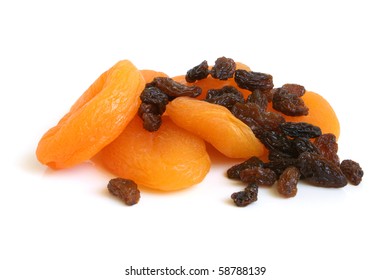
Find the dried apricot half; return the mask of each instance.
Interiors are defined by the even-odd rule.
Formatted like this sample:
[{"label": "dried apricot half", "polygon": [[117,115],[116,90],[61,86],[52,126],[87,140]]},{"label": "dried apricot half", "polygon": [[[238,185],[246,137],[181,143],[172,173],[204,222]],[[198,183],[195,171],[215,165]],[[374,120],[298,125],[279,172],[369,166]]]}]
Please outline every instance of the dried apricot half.
[{"label": "dried apricot half", "polygon": [[53,168],[65,168],[70,167],[89,159],[119,135],[136,113],[140,102],[140,95],[145,85],[145,81],[139,70],[129,60],[122,60],[117,63],[99,77],[83,94],[74,104],[66,115],[59,121],[57,125],[50,129],[43,135],[38,144],[36,151],[36,156],[40,162]]},{"label": "dried apricot half", "polygon": [[184,97],[179,97],[170,102],[166,107],[166,111],[170,118],[179,126],[197,135],[214,146],[218,150],[227,157],[236,158],[248,158],[252,156],[261,156],[264,152],[264,147],[248,126],[238,119],[225,107],[192,98]]},{"label": "dried apricot half", "polygon": [[120,136],[102,150],[99,154],[101,161],[106,168],[118,176],[135,181],[138,185],[155,189],[166,191],[179,190],[201,182],[209,171],[211,162],[207,152],[205,142],[199,137],[174,124],[169,117],[163,116],[162,126],[156,132],[150,132],[144,129],[140,118],[137,115],[129,124]]}]

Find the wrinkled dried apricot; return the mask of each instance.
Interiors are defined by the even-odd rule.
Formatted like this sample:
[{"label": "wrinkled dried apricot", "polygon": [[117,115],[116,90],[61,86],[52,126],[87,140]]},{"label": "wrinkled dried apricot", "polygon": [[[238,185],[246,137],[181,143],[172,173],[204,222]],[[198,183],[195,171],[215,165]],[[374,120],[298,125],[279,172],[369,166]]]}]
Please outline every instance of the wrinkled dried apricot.
[{"label": "wrinkled dried apricot", "polygon": [[179,97],[170,102],[166,107],[166,111],[172,120],[179,126],[197,135],[211,144],[224,155],[233,158],[248,158],[252,156],[258,156],[262,155],[264,151],[264,147],[256,137],[252,131],[248,126],[238,119],[225,107],[192,98],[184,97]]},{"label": "wrinkled dried apricot", "polygon": [[74,104],[66,115],[60,120],[58,124],[46,132],[42,137],[38,144],[36,151],[36,156],[40,162],[53,168],[63,168],[70,167],[89,159],[117,137],[123,130],[136,113],[140,102],[139,96],[145,85],[144,79],[139,70],[129,60],[122,60],[117,63],[99,77],[84,93]]},{"label": "wrinkled dried apricot", "polygon": [[121,135],[102,150],[100,154],[103,165],[114,174],[120,177],[133,180],[140,186],[161,190],[168,191],[176,190],[188,187],[201,182],[208,172],[210,168],[210,159],[206,150],[206,146],[203,140],[182,128],[179,127],[172,122],[169,117],[163,116],[162,126],[155,132],[149,132],[143,128],[142,121],[137,115],[125,129]]}]

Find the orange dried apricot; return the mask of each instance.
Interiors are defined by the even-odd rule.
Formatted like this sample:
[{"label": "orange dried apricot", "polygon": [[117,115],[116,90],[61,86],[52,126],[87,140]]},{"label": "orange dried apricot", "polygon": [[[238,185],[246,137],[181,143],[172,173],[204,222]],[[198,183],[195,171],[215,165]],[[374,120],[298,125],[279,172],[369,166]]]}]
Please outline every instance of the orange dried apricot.
[{"label": "orange dried apricot", "polygon": [[140,102],[139,96],[145,85],[145,81],[140,72],[129,60],[122,60],[117,63],[99,77],[83,94],[74,104],[66,115],[59,121],[57,125],[50,129],[43,135],[38,144],[36,151],[36,156],[40,162],[53,168],[65,168],[70,167],[89,159],[119,135],[136,113]]},{"label": "orange dried apricot", "polygon": [[264,151],[264,147],[256,137],[250,128],[245,124],[234,116],[229,110],[222,106],[191,98],[185,97],[179,97],[170,102],[165,110],[174,123],[183,128],[197,135],[214,146],[218,150],[227,157],[236,158],[247,158],[253,156],[261,156]]},{"label": "orange dried apricot", "polygon": [[99,155],[104,166],[109,170],[118,176],[135,181],[138,185],[155,189],[166,191],[179,190],[193,185],[202,181],[210,169],[210,159],[206,149],[205,142],[200,138],[173,123],[168,116],[163,116],[162,124],[158,131],[154,132],[150,132],[144,129],[140,118],[137,115],[129,124],[120,136],[104,148]]}]

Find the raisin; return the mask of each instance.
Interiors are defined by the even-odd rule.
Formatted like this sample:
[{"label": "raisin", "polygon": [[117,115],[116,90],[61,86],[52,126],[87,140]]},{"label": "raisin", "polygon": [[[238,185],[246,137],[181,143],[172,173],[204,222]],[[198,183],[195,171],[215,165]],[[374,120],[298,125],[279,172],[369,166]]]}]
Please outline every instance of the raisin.
[{"label": "raisin", "polygon": [[304,95],[306,91],[304,87],[302,85],[294,84],[284,84],[281,88],[287,91],[288,93],[293,94],[294,94],[300,97]]},{"label": "raisin", "polygon": [[338,188],[343,187],[348,184],[347,179],[339,167],[335,164],[324,157],[320,155],[307,152],[305,152],[300,154],[298,158],[298,164],[301,174],[307,182],[312,184],[318,186],[333,188]]},{"label": "raisin", "polygon": [[298,166],[298,160],[297,158],[293,158],[281,157],[278,159],[272,159],[271,161],[264,163],[264,168],[268,168],[274,171],[278,178],[282,174],[284,170],[290,166]]},{"label": "raisin", "polygon": [[314,144],[318,149],[319,150],[321,155],[335,164],[338,165],[341,163],[337,154],[338,150],[338,146],[336,137],[334,134],[330,133],[325,133],[327,134],[323,134],[314,140]]},{"label": "raisin", "polygon": [[291,137],[300,137],[311,138],[315,138],[321,135],[322,133],[321,129],[317,126],[304,122],[284,122],[286,123],[281,123],[280,126],[281,130],[287,135]]},{"label": "raisin", "polygon": [[264,131],[259,137],[260,140],[268,150],[281,152],[290,155],[294,155],[295,151],[292,145],[292,141],[288,138],[282,133],[277,131],[271,130],[267,131]]},{"label": "raisin", "polygon": [[168,96],[158,88],[150,86],[150,87],[145,88],[142,92],[140,96],[142,103],[151,104],[156,105],[157,112],[155,113],[159,114],[163,114],[164,113],[166,109],[166,105],[168,104],[169,100]]},{"label": "raisin", "polygon": [[237,69],[235,72],[234,79],[237,84],[240,88],[246,89],[252,91],[258,89],[264,92],[270,92],[273,87],[273,78],[271,75],[263,73],[243,70],[244,69]]},{"label": "raisin", "polygon": [[286,115],[291,116],[299,116],[308,115],[309,108],[305,105],[303,99],[295,94],[292,94],[288,92],[288,91],[281,88],[277,88],[279,89],[274,90],[272,104],[273,109],[274,109]]},{"label": "raisin", "polygon": [[224,57],[219,57],[215,62],[215,64],[210,71],[210,74],[213,78],[223,80],[227,80],[228,78],[232,78],[235,72],[236,68],[236,64],[233,59]]},{"label": "raisin", "polygon": [[307,138],[297,137],[292,140],[292,144],[295,150],[297,155],[298,155],[304,152],[308,152],[313,153],[320,154],[319,149]]},{"label": "raisin", "polygon": [[258,89],[255,89],[247,98],[247,102],[252,103],[254,103],[258,105],[261,111],[266,111],[268,104],[268,100],[267,95]]},{"label": "raisin", "polygon": [[345,176],[346,176],[349,182],[354,185],[359,185],[361,181],[364,174],[363,170],[362,169],[358,163],[352,160],[343,160],[340,165],[340,168]]},{"label": "raisin", "polygon": [[118,178],[114,178],[116,179],[111,179],[108,184],[107,187],[110,193],[118,197],[128,205],[130,206],[135,204],[139,202],[140,196],[140,192],[137,185],[134,181],[128,179]]},{"label": "raisin", "polygon": [[264,163],[263,162],[262,160],[255,156],[254,156],[239,164],[237,164],[231,167],[227,170],[227,174],[228,178],[233,179],[240,179],[240,172],[245,169],[253,167],[262,167]]},{"label": "raisin", "polygon": [[166,77],[155,77],[152,82],[147,85],[147,87],[153,86],[156,87],[166,94],[172,99],[176,97],[182,96],[195,97],[199,96],[201,94],[202,90],[200,87],[196,86],[188,86],[177,82],[170,78]]},{"label": "raisin", "polygon": [[198,80],[204,79],[208,77],[209,72],[208,68],[208,64],[206,60],[205,60],[200,64],[187,71],[185,78],[188,83],[192,83]]},{"label": "raisin", "polygon": [[236,205],[236,206],[240,207],[244,207],[258,200],[258,186],[254,183],[249,183],[249,184],[245,189],[244,191],[236,192],[231,195],[231,197]]},{"label": "raisin", "polygon": [[259,185],[267,186],[271,186],[276,182],[277,178],[277,176],[275,172],[268,168],[256,167],[252,167],[242,170],[240,173],[240,178],[242,182],[247,183],[255,183]]},{"label": "raisin", "polygon": [[300,176],[300,172],[298,168],[294,166],[291,166],[286,168],[280,176],[277,185],[277,191],[284,196],[289,198],[292,197],[296,196],[297,192],[297,186]]},{"label": "raisin", "polygon": [[243,94],[234,87],[232,86],[224,86],[223,88],[219,89],[212,89],[208,90],[207,95],[205,101],[223,106],[231,110],[232,108],[237,102],[244,103],[245,101]]},{"label": "raisin", "polygon": [[143,128],[151,132],[157,131],[160,127],[162,123],[162,118],[160,114],[144,113],[141,116],[141,117],[143,121]]}]

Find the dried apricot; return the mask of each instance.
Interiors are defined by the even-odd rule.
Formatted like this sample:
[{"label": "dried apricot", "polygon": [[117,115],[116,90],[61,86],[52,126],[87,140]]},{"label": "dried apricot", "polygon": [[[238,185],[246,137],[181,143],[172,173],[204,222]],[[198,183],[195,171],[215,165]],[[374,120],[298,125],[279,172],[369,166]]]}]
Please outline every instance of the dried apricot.
[{"label": "dried apricot", "polygon": [[225,107],[192,98],[184,97],[178,97],[169,103],[166,108],[166,111],[172,120],[179,126],[199,136],[211,144],[225,156],[233,158],[248,158],[252,156],[258,156],[263,155],[264,147],[256,137],[250,128],[244,123],[238,119]]},{"label": "dried apricot", "polygon": [[208,172],[210,168],[210,159],[206,150],[206,146],[203,140],[197,136],[179,127],[172,122],[168,116],[162,116],[163,120],[160,128],[155,132],[149,132],[143,128],[142,121],[137,115],[128,125],[120,136],[102,150],[100,154],[103,165],[117,176],[132,180],[141,186],[167,191],[182,189],[201,182]]},{"label": "dried apricot", "polygon": [[123,130],[136,113],[140,102],[139,96],[145,85],[145,81],[139,70],[129,60],[122,60],[117,63],[99,77],[84,93],[74,104],[66,115],[61,119],[57,125],[47,131],[42,137],[38,144],[36,151],[36,156],[40,162],[53,168],[63,168],[70,167],[89,159],[117,137]]}]

